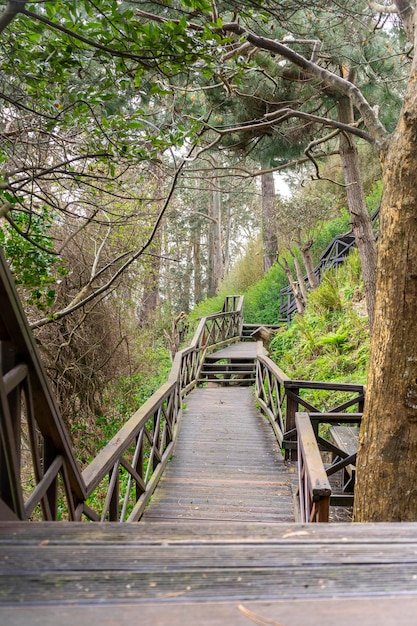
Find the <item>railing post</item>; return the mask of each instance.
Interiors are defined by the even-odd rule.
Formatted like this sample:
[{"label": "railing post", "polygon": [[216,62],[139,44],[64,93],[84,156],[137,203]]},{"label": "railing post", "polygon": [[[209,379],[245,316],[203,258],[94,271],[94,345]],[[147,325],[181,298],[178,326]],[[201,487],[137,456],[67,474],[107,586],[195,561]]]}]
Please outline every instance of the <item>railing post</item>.
[{"label": "railing post", "polygon": [[[286,400],[286,411],[285,430],[290,431],[296,428],[295,416],[298,410],[299,405],[297,400],[291,396],[287,392],[287,387],[284,382],[284,387],[287,395]],[[297,460],[298,454],[297,447],[292,448],[285,448],[285,460]],[[299,393],[299,388],[291,388],[292,393],[297,396]]]},{"label": "railing post", "polygon": [[[57,455],[56,449],[51,439],[45,437],[44,441],[43,452],[43,474],[45,474],[49,467],[55,459]],[[55,521],[57,518],[57,498],[58,494],[57,487],[57,478],[55,478],[52,483],[48,489],[46,494],[51,516],[51,519]]]},{"label": "railing post", "polygon": [[[115,482],[110,501],[109,508],[109,521],[113,522],[118,521],[119,517],[119,478],[116,474],[115,478]],[[119,470],[117,465],[111,469],[109,473],[109,486],[112,482],[113,473],[115,472],[118,474]]]}]

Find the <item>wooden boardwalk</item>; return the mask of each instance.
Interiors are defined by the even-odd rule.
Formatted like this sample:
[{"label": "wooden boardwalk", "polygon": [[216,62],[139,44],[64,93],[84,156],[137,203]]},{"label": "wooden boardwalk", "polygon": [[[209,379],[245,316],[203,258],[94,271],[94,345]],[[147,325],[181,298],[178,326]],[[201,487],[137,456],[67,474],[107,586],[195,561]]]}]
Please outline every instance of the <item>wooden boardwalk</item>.
[{"label": "wooden boardwalk", "polygon": [[294,467],[287,465],[284,461],[270,425],[256,408],[252,389],[245,387],[220,387],[196,388],[185,400],[187,407],[184,413],[180,432],[174,455],[144,515],[145,520],[168,520],[172,519],[193,520],[272,522],[294,522],[294,513],[291,483],[296,477]]}]

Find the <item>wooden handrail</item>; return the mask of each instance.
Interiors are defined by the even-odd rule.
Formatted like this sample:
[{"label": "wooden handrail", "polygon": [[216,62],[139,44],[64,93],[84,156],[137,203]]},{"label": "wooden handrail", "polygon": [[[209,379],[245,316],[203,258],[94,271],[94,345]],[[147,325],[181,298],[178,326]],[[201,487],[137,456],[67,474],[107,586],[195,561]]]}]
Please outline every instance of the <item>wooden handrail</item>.
[{"label": "wooden handrail", "polygon": [[[297,460],[297,433],[295,419],[296,413],[303,409],[311,415],[344,415],[353,416],[358,414],[345,413],[347,409],[357,406],[359,411],[363,411],[365,388],[362,384],[344,383],[334,383],[291,379],[267,356],[263,343],[260,339],[257,343],[257,368],[255,394],[261,409],[270,422],[273,429],[279,445],[285,449],[285,458]],[[302,390],[319,390],[356,394],[340,404],[336,405],[326,412],[320,410],[301,396]]]},{"label": "wooden handrail", "polygon": [[[118,517],[111,515],[111,494],[108,495],[105,505],[108,509],[101,512],[100,519],[119,519],[119,521],[135,521],[140,518],[159,480],[172,453],[182,414],[182,397],[196,385],[206,351],[211,347],[239,338],[242,321],[242,297],[233,296],[231,301],[238,304],[238,310],[225,311],[202,318],[188,347],[181,350],[175,355],[168,381],[157,390],[136,412],[117,434],[104,448],[83,472],[83,478],[86,484],[87,497],[91,496],[110,472],[113,476],[109,486],[117,495],[120,484],[114,474],[121,471],[128,475],[127,483],[124,487],[124,499],[121,512]],[[79,507],[78,514],[83,514],[92,519],[92,511],[90,506]],[[125,454],[133,445],[134,449],[130,451],[131,460],[126,459]],[[228,308],[230,303],[224,305],[223,309]]]},{"label": "wooden handrail", "polygon": [[[13,515],[25,520],[29,512],[39,505],[44,519],[56,520],[58,484],[62,484],[70,517],[74,510],[73,502],[84,499],[86,492],[77,461],[72,451],[71,441],[61,417],[34,340],[3,253],[0,248],[0,343],[1,357],[0,398],[1,402],[0,439],[0,458],[4,459],[0,472],[0,503],[5,515]],[[21,468],[23,453],[21,445],[22,431],[28,437],[30,448],[30,460],[36,484],[42,483],[43,487],[30,490],[36,495],[31,497],[21,486]],[[25,411],[21,405],[24,398]]]},{"label": "wooden handrail", "polygon": [[328,522],[329,516],[331,489],[330,485],[322,460],[312,425],[308,413],[297,412],[295,417],[296,427],[298,435],[298,471],[299,479],[298,494],[299,510],[301,518],[301,522],[305,523],[316,522]]}]

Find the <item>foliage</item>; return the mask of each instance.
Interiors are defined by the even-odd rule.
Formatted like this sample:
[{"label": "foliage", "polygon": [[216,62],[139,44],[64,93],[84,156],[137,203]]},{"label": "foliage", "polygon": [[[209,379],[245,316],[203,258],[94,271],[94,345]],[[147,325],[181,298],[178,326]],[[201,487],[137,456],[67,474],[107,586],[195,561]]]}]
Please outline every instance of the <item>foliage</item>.
[{"label": "foliage", "polygon": [[[26,291],[26,301],[28,305],[33,305],[40,311],[48,310],[53,305],[56,294],[55,285],[68,271],[62,260],[54,254],[51,248],[51,229],[53,221],[53,215],[47,211],[46,207],[42,207],[41,213],[30,217],[24,213],[17,213],[14,220],[15,225],[13,229],[8,222],[0,226],[0,243],[13,273],[16,284],[21,285]],[[30,231],[30,240],[20,234],[26,235]]]},{"label": "foliage", "polygon": [[256,240],[249,241],[242,256],[234,264],[229,274],[222,283],[221,290],[229,294],[240,294],[245,292],[263,278],[263,273],[262,243],[260,237]]},{"label": "foliage", "polygon": [[283,270],[276,264],[268,271],[264,278],[251,287],[245,292],[244,309],[244,318],[247,323],[277,323],[279,319],[279,305],[280,307],[279,296],[280,290],[287,286],[287,279]]},{"label": "foliage", "polygon": [[228,293],[222,292],[211,298],[207,298],[196,305],[190,314],[190,320],[196,320],[208,315],[211,315],[218,312],[222,310],[223,305],[225,297]]},{"label": "foliage", "polygon": [[296,379],[342,382],[353,382],[364,383],[366,379],[366,370],[369,352],[369,331],[365,314],[364,316],[363,286],[358,279],[358,255],[355,249],[349,256],[345,264],[336,270],[330,270],[322,284],[310,294],[304,316],[296,316],[288,328],[282,328],[275,335],[271,343],[272,357],[289,376]]}]

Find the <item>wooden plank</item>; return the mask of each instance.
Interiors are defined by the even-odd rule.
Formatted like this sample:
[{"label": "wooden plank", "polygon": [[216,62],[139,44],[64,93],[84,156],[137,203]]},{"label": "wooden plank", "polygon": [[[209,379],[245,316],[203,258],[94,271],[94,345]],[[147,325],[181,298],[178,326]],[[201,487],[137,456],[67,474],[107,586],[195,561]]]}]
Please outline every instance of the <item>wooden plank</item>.
[{"label": "wooden plank", "polygon": [[[281,624],[287,626],[326,626],[351,626],[356,623],[367,626],[414,626],[417,612],[417,599],[413,597],[396,596],[388,598],[375,597],[371,598],[354,597],[346,599],[306,599],[300,600],[252,601],[244,600],[240,603],[212,602],[195,603],[189,602],[175,602],[175,597],[169,602],[157,604],[151,602],[138,606],[136,602],[88,604],[81,606],[68,605],[59,607],[59,625],[64,626],[94,622],[103,626],[112,626],[137,622],[140,609],[140,625],[145,626],[193,626],[197,625],[223,626],[228,623],[237,626],[248,626],[255,622],[247,615],[257,616],[261,623]],[[0,622],[9,626],[20,626],[25,623],[34,626],[57,626],[57,607],[48,605],[15,608],[5,607],[0,608]]]},{"label": "wooden plank", "polygon": [[[62,604],[100,601],[104,598],[108,601],[124,601],[133,600],[137,602],[168,601],[173,598],[193,601],[220,600],[234,602],[246,599],[263,600],[276,600],[282,598],[303,598],[360,596],[409,594],[417,596],[416,581],[416,562],[394,563],[358,563],[354,558],[351,562],[324,564],[320,562],[293,563],[284,559],[277,552],[274,566],[254,567],[249,556],[244,565],[236,565],[229,560],[214,567],[193,567],[192,557],[180,568],[171,569],[172,561],[168,561],[159,567],[145,570],[133,569],[120,569],[110,564],[108,569],[93,570],[89,569],[60,571],[51,567],[48,571],[8,572],[0,579],[0,605],[13,605],[25,603]],[[72,553],[74,564],[78,562],[79,555]],[[134,555],[130,555],[129,562],[134,561]],[[135,557],[140,563],[140,553]]]},{"label": "wooden plank", "polygon": [[206,357],[210,361],[214,360],[227,359],[238,359],[242,358],[247,359],[255,359],[257,355],[257,346],[256,342],[238,342],[227,347],[212,353]]},{"label": "wooden plank", "polygon": [[334,425],[329,428],[329,435],[335,445],[340,448],[350,456],[351,455],[356,453],[358,448],[359,432],[359,427],[343,426],[338,425]]},{"label": "wooden plank", "polygon": [[355,524],[349,523],[322,525],[307,525],[287,523],[239,522],[230,522],[226,525],[203,521],[192,521],[188,522],[166,521],[150,522],[143,521],[133,524],[100,523],[94,524],[82,522],[67,523],[43,522],[0,522],[0,547],[19,542],[19,545],[48,545],[61,542],[76,546],[80,544],[97,544],[97,549],[108,542],[131,543],[135,545],[187,543],[217,543],[221,541],[244,543],[261,542],[281,543],[286,545],[313,544],[317,546],[333,544],[365,544],[382,546],[386,544],[415,544],[417,539],[417,523],[397,523]]},{"label": "wooden plank", "polygon": [[304,413],[296,413],[295,417],[299,443],[312,491],[311,495],[324,496],[329,496],[331,492],[330,485],[324,467],[315,436],[308,414]]}]

